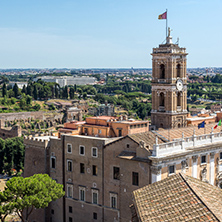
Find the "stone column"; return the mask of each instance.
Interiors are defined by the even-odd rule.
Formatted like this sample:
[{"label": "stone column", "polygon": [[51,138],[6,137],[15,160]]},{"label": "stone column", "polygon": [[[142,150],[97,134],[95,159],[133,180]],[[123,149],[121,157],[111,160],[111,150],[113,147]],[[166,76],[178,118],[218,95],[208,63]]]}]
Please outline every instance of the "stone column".
[{"label": "stone column", "polygon": [[196,155],[194,156],[192,156],[192,163],[193,161],[192,170],[192,176],[195,178],[197,178],[197,162],[198,156]]},{"label": "stone column", "polygon": [[211,152],[213,153],[210,153],[210,184],[214,185],[214,176],[215,178],[214,174],[215,170],[215,166],[214,159],[215,153]]},{"label": "stone column", "polygon": [[161,171],[162,167],[160,166],[151,166],[151,183],[157,182],[161,180]]}]

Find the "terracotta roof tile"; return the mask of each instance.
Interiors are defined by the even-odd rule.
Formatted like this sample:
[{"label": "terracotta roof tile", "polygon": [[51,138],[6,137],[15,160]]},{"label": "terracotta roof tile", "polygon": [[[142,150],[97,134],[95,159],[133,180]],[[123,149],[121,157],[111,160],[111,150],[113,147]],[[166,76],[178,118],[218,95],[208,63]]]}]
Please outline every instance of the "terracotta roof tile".
[{"label": "terracotta roof tile", "polygon": [[[151,146],[150,147],[152,150],[153,146],[156,142],[156,136],[153,132],[149,131],[148,132],[133,134],[127,136],[129,137],[139,144],[141,140],[144,141],[147,146]],[[165,142],[160,138],[158,136],[158,144],[161,144]]]},{"label": "terracotta roof tile", "polygon": [[[195,129],[195,135],[199,135],[210,134],[212,130],[212,126],[213,128],[216,124],[217,123],[213,123],[211,124],[207,124],[206,123],[205,128],[200,128],[199,130],[197,126],[190,127],[186,127],[173,129],[168,130],[168,129],[163,130],[163,129],[156,131],[156,132],[164,137],[168,140],[172,141],[174,139],[178,139],[182,138],[182,132],[184,135],[184,137],[191,137],[193,134]],[[213,133],[217,133],[221,131],[222,129],[222,127],[218,126],[217,128],[213,130]]]},{"label": "terracotta roof tile", "polygon": [[144,187],[137,190],[133,192],[134,205],[139,219],[139,221],[145,222],[146,221],[218,221],[222,220],[222,211],[221,207],[222,201],[222,191],[218,188],[206,183],[185,175],[181,174],[176,174],[163,180]]}]

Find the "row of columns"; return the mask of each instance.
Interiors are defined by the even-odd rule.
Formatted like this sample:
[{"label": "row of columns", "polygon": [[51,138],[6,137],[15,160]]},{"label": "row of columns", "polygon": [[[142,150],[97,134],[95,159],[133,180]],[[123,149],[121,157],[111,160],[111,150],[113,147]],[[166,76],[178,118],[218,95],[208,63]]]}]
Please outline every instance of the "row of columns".
[{"label": "row of columns", "polygon": [[[175,92],[167,91],[163,91],[164,95],[164,102],[165,110],[168,111],[177,111],[177,100],[178,94]],[[160,93],[162,92],[153,91],[152,94],[152,98],[153,110],[157,110],[159,109],[160,101]],[[181,109],[182,111],[187,109],[186,105],[187,101],[186,97],[187,95],[185,91],[181,91],[180,94],[180,103]],[[168,104],[168,108],[167,106]]]},{"label": "row of columns", "polygon": [[153,66],[152,64],[153,70],[153,78],[161,79],[161,73],[160,66],[162,63],[165,67],[165,78],[168,79],[173,78],[177,78],[177,64],[180,64],[180,77],[178,78],[186,78],[186,60],[184,60],[180,63],[177,62],[179,61],[174,60],[169,62],[163,61],[153,60]]},{"label": "row of columns", "polygon": [[[209,183],[213,185],[214,185],[215,179],[215,153],[213,152],[210,153],[209,170]],[[151,177],[152,183],[156,182],[161,180],[161,174],[162,166],[151,166]],[[194,178],[198,178],[198,157],[199,156],[195,155],[193,156],[192,157],[192,175]],[[207,168],[208,167],[204,166],[203,167],[200,171],[202,181],[207,181]],[[186,172],[186,168],[188,165],[186,160],[185,160],[181,162],[181,171],[185,173]]]}]

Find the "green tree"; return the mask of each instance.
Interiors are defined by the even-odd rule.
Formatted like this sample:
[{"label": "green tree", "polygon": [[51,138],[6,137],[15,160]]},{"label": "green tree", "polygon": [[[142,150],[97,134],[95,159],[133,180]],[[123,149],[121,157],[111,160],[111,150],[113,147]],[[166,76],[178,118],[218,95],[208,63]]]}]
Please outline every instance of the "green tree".
[{"label": "green tree", "polygon": [[0,79],[0,84],[4,83],[8,83],[9,81],[9,79],[5,76],[1,76]]},{"label": "green tree", "polygon": [[24,84],[21,92],[22,93],[23,93],[27,94],[27,90],[25,85]]},{"label": "green tree", "polygon": [[85,92],[81,95],[83,95],[83,99],[86,100],[87,98],[87,93]]},{"label": "green tree", "polygon": [[14,161],[14,167],[13,167],[17,172],[17,173],[24,169],[24,161],[25,151],[25,147],[23,142],[23,138],[21,137],[15,137],[10,139],[13,141],[13,151],[14,159],[13,157]]},{"label": "green tree", "polygon": [[27,94],[31,96],[32,96],[33,88],[33,86],[29,83],[26,89],[27,90]]},{"label": "green tree", "polygon": [[68,99],[68,87],[66,85],[63,89],[63,93],[62,96],[64,99]]},{"label": "green tree", "polygon": [[4,83],[2,89],[2,97],[6,96],[7,98],[7,90],[6,83]]},{"label": "green tree", "polygon": [[5,213],[13,211],[17,213],[20,218],[22,222],[29,222],[29,217],[34,209],[44,208],[47,207],[50,202],[58,199],[64,196],[66,194],[63,190],[63,185],[58,183],[46,174],[36,174],[32,176],[24,178],[22,177],[14,177],[9,180],[6,184],[5,190],[1,193],[0,197],[1,201],[1,205],[0,212]]},{"label": "green tree", "polygon": [[39,111],[41,109],[41,105],[37,103],[33,106],[33,108],[35,111]]},{"label": "green tree", "polygon": [[37,100],[38,98],[38,91],[36,83],[34,86],[33,95],[34,99]]},{"label": "green tree", "polygon": [[75,92],[73,87],[71,87],[69,93],[70,99],[74,99],[74,92]]},{"label": "green tree", "polygon": [[0,175],[3,171],[4,167],[4,162],[5,154],[4,156],[5,148],[5,139],[4,141],[1,137],[0,139],[0,157],[1,155],[0,162]]},{"label": "green tree", "polygon": [[26,100],[26,104],[27,106],[31,106],[32,102],[32,97],[29,95],[28,94],[25,98]]},{"label": "green tree", "polygon": [[14,97],[17,98],[18,98],[19,93],[19,89],[17,84],[15,83],[13,87]]}]

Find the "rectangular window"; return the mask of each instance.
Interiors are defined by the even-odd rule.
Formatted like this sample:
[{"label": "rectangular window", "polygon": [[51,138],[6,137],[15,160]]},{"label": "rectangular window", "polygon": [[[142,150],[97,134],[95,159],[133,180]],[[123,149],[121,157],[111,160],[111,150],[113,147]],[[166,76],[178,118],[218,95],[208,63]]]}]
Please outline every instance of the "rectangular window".
[{"label": "rectangular window", "polygon": [[97,213],[93,212],[93,219],[96,220],[97,220]]},{"label": "rectangular window", "polygon": [[67,196],[68,198],[72,198],[73,196],[73,185],[68,184],[67,187]]},{"label": "rectangular window", "polygon": [[101,134],[101,130],[98,130],[98,133]]},{"label": "rectangular window", "polygon": [[92,190],[92,203],[94,204],[98,204],[98,190]]},{"label": "rectangular window", "polygon": [[79,200],[81,201],[85,201],[85,187],[79,187]]},{"label": "rectangular window", "polygon": [[51,214],[54,214],[54,209],[51,209]]},{"label": "rectangular window", "polygon": [[98,155],[98,149],[96,147],[92,147],[92,157],[97,157]]},{"label": "rectangular window", "polygon": [[134,128],[133,127],[133,125],[130,125],[130,129]]},{"label": "rectangular window", "polygon": [[80,173],[84,174],[85,172],[85,167],[84,163],[80,163]]},{"label": "rectangular window", "polygon": [[69,213],[72,213],[72,206],[69,206]]},{"label": "rectangular window", "polygon": [[97,166],[95,165],[92,166],[93,175],[96,176],[97,176]]},{"label": "rectangular window", "polygon": [[110,207],[116,209],[117,207],[117,194],[111,193],[110,194]]},{"label": "rectangular window", "polygon": [[220,152],[220,161],[222,158],[222,152]]},{"label": "rectangular window", "polygon": [[145,127],[147,127],[147,123],[145,123]]},{"label": "rectangular window", "polygon": [[72,161],[71,160],[67,160],[67,170],[71,172],[72,170]]},{"label": "rectangular window", "polygon": [[67,144],[67,151],[68,153],[72,153],[72,145],[71,144]]},{"label": "rectangular window", "polygon": [[169,174],[174,174],[175,172],[175,167],[176,166],[172,165],[170,166],[169,167]]},{"label": "rectangular window", "polygon": [[85,155],[85,146],[80,145],[79,148],[79,154],[83,156]]},{"label": "rectangular window", "polygon": [[120,168],[118,167],[113,167],[113,179],[119,180],[120,178]]},{"label": "rectangular window", "polygon": [[202,155],[204,156],[201,156],[201,164],[206,163],[206,155]]},{"label": "rectangular window", "polygon": [[55,169],[56,165],[56,158],[55,157],[51,157],[51,168]]},{"label": "rectangular window", "polygon": [[132,184],[136,186],[140,185],[139,184],[139,174],[136,172],[132,172]]},{"label": "rectangular window", "polygon": [[123,130],[119,129],[118,136],[121,137],[122,135],[122,131]]},{"label": "rectangular window", "polygon": [[69,222],[72,222],[73,221],[71,216],[70,218],[69,216]]}]

